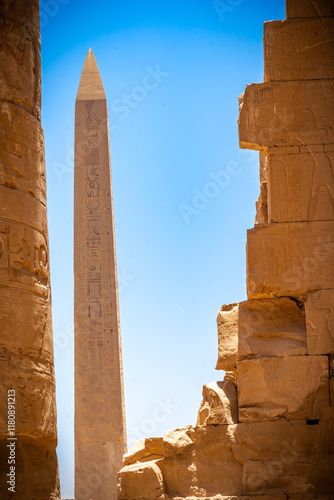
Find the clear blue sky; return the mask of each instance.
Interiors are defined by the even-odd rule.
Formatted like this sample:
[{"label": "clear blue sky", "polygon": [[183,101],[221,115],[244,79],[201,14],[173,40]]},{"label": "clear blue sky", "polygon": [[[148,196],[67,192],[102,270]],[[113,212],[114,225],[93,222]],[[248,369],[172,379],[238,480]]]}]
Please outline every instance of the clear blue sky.
[{"label": "clear blue sky", "polygon": [[223,0],[215,3],[210,0],[164,0],[158,1],[108,0],[41,0],[42,42],[42,122],[45,134],[47,170],[49,234],[50,242],[58,418],[58,450],[63,498],[73,498],[73,171],[74,112],[75,98],[82,68],[88,49],[92,48],[99,66],[108,102],[109,111],[117,254],[120,283],[120,303],[128,435],[129,445],[144,435],[162,435],[167,430],[195,423],[203,384],[223,378],[223,373],[215,370],[217,354],[216,314],[221,305],[246,299],[245,249],[246,230],[252,227],[259,188],[258,153],[238,150],[238,98],[247,84],[263,81],[263,61],[262,38],[264,20],[284,19],[284,0]]}]

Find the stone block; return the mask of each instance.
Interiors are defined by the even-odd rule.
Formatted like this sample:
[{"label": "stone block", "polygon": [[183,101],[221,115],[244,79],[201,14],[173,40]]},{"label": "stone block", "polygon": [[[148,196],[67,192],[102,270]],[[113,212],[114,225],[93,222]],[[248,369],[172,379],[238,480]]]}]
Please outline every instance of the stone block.
[{"label": "stone block", "polygon": [[264,23],[264,81],[281,81],[321,79],[334,78],[334,20],[330,18],[325,19],[317,18],[280,21],[273,21]]},{"label": "stone block", "polygon": [[[334,465],[334,419],[320,421],[315,425],[308,425],[306,420],[247,422],[242,424],[189,427],[177,430],[181,434],[186,434],[193,444],[157,462],[163,473],[167,495],[165,498],[176,500],[201,498],[209,500],[234,499],[244,498],[248,500],[263,499],[284,499],[287,494],[296,500],[319,498],[327,499],[334,489],[333,469]],[[133,499],[142,497],[136,484],[128,482],[127,496],[120,494],[119,498]]]},{"label": "stone block", "polygon": [[164,477],[167,492],[173,492],[174,497],[213,497],[219,493],[223,496],[236,495],[242,490],[241,478],[242,466],[235,458],[231,446],[231,436],[229,430],[236,426],[221,425],[213,426],[200,426],[193,429],[186,428],[185,431],[190,434],[193,442],[192,446],[186,449],[181,453],[172,455],[164,459]]},{"label": "stone block", "polygon": [[239,304],[239,318],[238,327],[239,333],[238,360],[249,358],[277,356],[300,355],[307,354],[305,321],[304,314],[295,302],[289,298],[284,298],[252,300],[244,301]]},{"label": "stone block", "polygon": [[167,457],[177,454],[184,453],[188,448],[192,446],[193,442],[191,437],[192,433],[192,427],[187,427],[189,428],[178,429],[171,431],[166,432],[163,439],[164,445],[164,456]]},{"label": "stone block", "polygon": [[148,438],[137,441],[131,449],[127,453],[123,455],[123,465],[130,465],[135,463],[139,461],[144,462],[158,459],[163,457],[164,451],[163,437],[151,437],[153,438]]},{"label": "stone block", "polygon": [[203,385],[203,399],[198,414],[197,421],[197,425],[207,425],[230,424],[238,423],[238,412],[236,388],[232,382],[228,380],[224,380],[223,382],[215,382]]},{"label": "stone block", "polygon": [[267,182],[265,181],[260,183],[260,194],[257,201],[256,202],[256,209],[255,224],[263,224],[268,223],[268,211],[267,190]]},{"label": "stone block", "polygon": [[265,151],[268,147],[311,145],[320,144],[334,144],[334,131],[332,126],[334,107],[334,79],[325,80],[314,80],[279,82],[273,82],[248,85],[244,94],[240,97],[239,128],[239,140],[241,148],[263,150]]},{"label": "stone block", "polygon": [[153,461],[151,462],[134,464],[123,467],[117,475],[118,481],[118,496],[119,500],[158,500],[164,493],[164,485],[162,473],[160,469],[156,463]]},{"label": "stone block", "polygon": [[164,452],[164,444],[163,437],[151,437],[149,438],[145,438],[145,447],[148,453],[156,455],[163,456]]},{"label": "stone block", "polygon": [[260,194],[256,203],[256,209],[255,224],[261,224],[268,223],[268,214],[267,191],[268,170],[267,166],[268,160],[266,153],[260,151],[259,156],[260,178]]},{"label": "stone block", "polygon": [[286,223],[259,225],[248,231],[247,242],[247,283],[248,299],[265,298],[277,296],[284,296],[297,297],[305,294],[309,291],[333,287],[334,279],[334,261],[333,257],[334,239],[334,222],[306,222],[304,223]]},{"label": "stone block", "polygon": [[232,303],[234,304],[223,305],[219,311],[217,316],[218,338],[218,358],[216,366],[216,370],[221,369],[229,371],[233,370],[235,368],[237,359],[238,339],[238,311],[239,303]]},{"label": "stone block", "polygon": [[243,465],[243,471],[242,476],[244,492],[250,494],[272,494],[276,499],[276,494],[283,492],[291,498],[298,500],[309,499],[328,499],[334,490],[334,480],[333,476],[334,458],[333,452],[334,440],[334,419],[329,420],[320,420],[317,425],[308,425],[305,420],[299,420],[238,424],[234,439],[240,444],[241,457]]},{"label": "stone block", "polygon": [[265,422],[250,422],[232,425],[202,426],[185,430],[192,435],[193,447],[186,450],[165,460],[164,474],[166,490],[171,498],[215,498],[218,494],[223,498],[270,499],[271,495],[276,500],[281,495],[292,494],[299,486],[304,493],[304,498],[319,498],[334,491],[333,467],[334,463],[334,420],[319,420],[318,425],[307,425],[305,420]]},{"label": "stone block", "polygon": [[281,356],[307,354],[305,319],[303,313],[294,301],[288,298],[283,298],[251,300],[223,307],[218,314],[219,355],[217,365],[217,369],[221,368],[227,370],[235,366],[236,360],[256,357]]},{"label": "stone block", "polygon": [[[247,461],[243,468],[243,475],[242,475],[244,491],[247,493],[258,492],[269,492],[274,493],[278,491],[283,494],[283,486],[285,491],[289,491],[289,499],[291,494],[298,494],[305,495],[304,498],[309,498],[308,494],[312,494],[313,486],[301,469],[300,475],[291,474],[291,470],[283,465],[279,460],[275,460],[266,462],[259,460],[255,461]],[[311,469],[309,465],[307,469]]]},{"label": "stone block", "polygon": [[239,410],[239,422],[283,419],[302,419],[315,420],[320,418],[322,408],[329,407],[329,379],[328,358],[324,356],[291,356],[279,358],[263,358],[240,361],[237,366],[237,379]]},{"label": "stone block", "polygon": [[320,290],[318,291],[309,293],[305,304],[305,308],[307,335],[308,354],[313,355],[330,354],[334,355],[334,290]]},{"label": "stone block", "polygon": [[317,17],[334,17],[334,7],[333,0],[311,0],[313,1],[305,0],[286,0],[286,19]]},{"label": "stone block", "polygon": [[286,222],[334,220],[334,149],[323,146],[307,146],[308,153],[278,154],[271,154],[271,147],[269,152],[268,170],[269,174],[268,191],[268,202],[269,222]]},{"label": "stone block", "polygon": [[332,451],[334,444],[334,419],[325,421],[320,420],[318,425],[308,425],[305,420],[247,423],[237,425],[234,432],[235,448],[239,445],[239,459],[243,466],[242,478],[243,482],[243,491],[247,494],[272,494],[275,499],[277,494],[283,492],[291,498],[299,498],[294,496],[300,494],[299,500],[318,498],[332,492],[334,487],[334,481],[332,471],[334,460]]}]

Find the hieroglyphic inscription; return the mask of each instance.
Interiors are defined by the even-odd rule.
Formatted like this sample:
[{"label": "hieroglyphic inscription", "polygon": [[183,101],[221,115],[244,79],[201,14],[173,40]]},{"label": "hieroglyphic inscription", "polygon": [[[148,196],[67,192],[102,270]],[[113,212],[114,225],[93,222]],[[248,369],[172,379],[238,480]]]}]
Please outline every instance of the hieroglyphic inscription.
[{"label": "hieroglyphic inscription", "polygon": [[87,259],[86,264],[88,268],[87,277],[87,297],[88,307],[86,312],[88,323],[88,336],[89,356],[93,366],[97,369],[103,368],[102,359],[102,354],[99,349],[103,344],[102,291],[101,237],[100,224],[101,217],[100,202],[100,180],[99,147],[101,140],[98,126],[100,121],[95,112],[92,111],[92,103],[88,101],[87,105],[88,117],[83,131],[85,138],[84,159],[83,157],[86,176],[85,189],[85,231],[87,254]]},{"label": "hieroglyphic inscription", "polygon": [[[100,159],[100,149],[103,142],[106,138],[105,120],[99,118],[97,108],[89,100],[86,104],[87,116],[82,132],[85,137],[78,149],[82,153],[85,176],[84,193],[85,219],[80,221],[85,225],[86,265],[88,270],[86,287],[87,307],[85,313],[88,322],[87,333],[88,344],[90,351],[94,348],[105,346],[104,336],[113,333],[113,314],[110,308],[112,304],[110,294],[105,292],[102,298],[102,274],[109,277],[109,269],[110,263],[103,258],[105,252],[110,252],[110,246],[108,242],[103,239],[104,232],[102,227],[103,211],[101,204],[101,182],[105,184],[109,183],[108,167],[106,172],[101,168]],[[101,354],[97,357],[91,353],[94,359],[93,366],[102,368]],[[104,360],[112,361],[109,351],[104,351]],[[108,369],[108,364],[104,363],[103,369]]]},{"label": "hieroglyphic inscription", "polygon": [[48,252],[46,240],[43,234],[26,224],[19,223],[0,217],[0,283],[6,284],[7,287],[15,286],[19,286],[43,296],[47,295],[47,286],[49,274]]},{"label": "hieroglyphic inscription", "polygon": [[305,145],[306,153],[282,154],[272,150],[277,148],[269,148],[269,213],[271,222],[326,220],[334,220],[334,152],[329,150],[323,145]]},{"label": "hieroglyphic inscription", "polygon": [[48,376],[39,374],[17,373],[7,371],[2,374],[0,387],[1,405],[4,403],[8,389],[15,389],[17,396],[17,422],[21,430],[34,428],[37,433],[44,431],[50,435],[55,435],[56,431],[55,423],[52,406],[54,403],[52,393],[54,389],[52,382]]},{"label": "hieroglyphic inscription", "polygon": [[[117,277],[114,242],[113,212],[111,190],[111,176],[107,108],[103,86],[93,54],[89,51],[80,81],[76,102],[75,119],[75,157],[74,188],[75,215],[74,236],[75,310],[75,496],[87,500],[93,497],[97,500],[111,499],[116,500],[117,496],[116,473],[121,468],[125,434],[122,372],[118,322]],[[101,468],[106,466],[110,472],[99,487],[86,488],[94,462]],[[110,458],[106,444],[114,446],[118,454]]]},{"label": "hieroglyphic inscription", "polygon": [[330,290],[319,290],[309,293],[305,305],[307,336],[308,353],[313,355],[326,354],[334,355],[334,290],[328,289]]},{"label": "hieroglyphic inscription", "polygon": [[248,231],[247,250],[248,297],[253,299],[277,296],[298,296],[309,290],[315,290],[323,288],[332,288],[334,276],[334,266],[332,257],[334,245],[334,223],[330,221],[316,222],[282,223],[262,225]]}]

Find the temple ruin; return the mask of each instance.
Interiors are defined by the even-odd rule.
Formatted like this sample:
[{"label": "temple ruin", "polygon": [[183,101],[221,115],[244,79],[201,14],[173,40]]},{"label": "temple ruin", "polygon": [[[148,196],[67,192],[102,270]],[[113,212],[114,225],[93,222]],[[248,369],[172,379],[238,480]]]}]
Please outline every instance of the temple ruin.
[{"label": "temple ruin", "polygon": [[119,500],[197,499],[215,500],[232,499],[334,499],[334,493],[334,289],[334,174],[333,170],[334,62],[334,4],[329,0],[286,0],[286,20],[267,22],[264,27],[264,83],[249,85],[240,99],[239,138],[241,148],[260,150],[260,177],[261,189],[254,228],[247,232],[247,301],[222,306],[218,314],[218,354],[217,369],[225,370],[225,380],[204,385],[203,398],[195,427],[190,426],[166,433],[164,437],[141,440],[124,457],[124,465],[119,474]]},{"label": "temple ruin", "polygon": [[[240,147],[260,151],[260,188],[255,224],[247,236],[247,301],[223,305],[218,313],[218,356],[216,368],[225,372],[223,380],[205,384],[196,425],[170,431],[163,436],[143,439],[126,454],[125,423],[107,109],[102,80],[92,51],[87,54],[76,100],[75,189],[75,268],[76,500],[194,500],[297,500],[334,500],[334,175],[333,168],[334,146],[333,126],[334,106],[334,0],[286,0],[286,20],[264,23],[264,83],[248,85],[240,100],[239,129]],[[0,499],[37,500],[60,500],[60,490],[56,450],[57,436],[43,130],[40,123],[41,83],[39,0],[3,0],[0,6],[1,79],[0,92],[0,348],[1,374],[0,455]]]}]

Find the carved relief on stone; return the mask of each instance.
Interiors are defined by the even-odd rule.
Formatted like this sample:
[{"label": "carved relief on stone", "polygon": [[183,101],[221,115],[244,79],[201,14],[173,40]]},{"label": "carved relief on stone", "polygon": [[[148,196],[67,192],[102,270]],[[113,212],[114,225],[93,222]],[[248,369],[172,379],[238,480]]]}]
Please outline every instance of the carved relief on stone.
[{"label": "carved relief on stone", "polygon": [[308,291],[332,287],[334,280],[334,263],[333,259],[334,237],[334,222],[302,222],[300,223],[286,223],[259,225],[248,231],[247,244],[247,285],[249,298],[261,298],[279,296],[297,297],[301,295],[305,295]]},{"label": "carved relief on stone", "polygon": [[334,289],[330,290],[319,290],[308,294],[305,306],[308,352],[313,355],[326,354],[334,355]]},{"label": "carved relief on stone", "polygon": [[334,9],[333,0],[286,0],[286,15],[287,19],[304,18],[319,18],[334,17]]},{"label": "carved relief on stone", "polygon": [[271,420],[284,418],[291,419],[319,419],[322,415],[323,408],[330,406],[329,397],[329,379],[328,360],[327,356],[290,356],[286,357],[274,357],[240,361],[237,366],[237,378],[239,413],[239,422]]},{"label": "carved relief on stone", "polygon": [[310,18],[281,21],[272,21],[264,23],[264,81],[282,81],[320,79],[334,78],[334,22],[333,18],[322,18],[316,17]]},{"label": "carved relief on stone", "polygon": [[280,82],[272,82],[248,85],[244,93],[240,98],[239,131],[240,146],[244,148],[265,150],[269,147],[296,146],[309,146],[319,144],[334,144],[334,133],[332,125],[332,119],[334,107],[334,80],[329,79],[323,80],[311,80]]},{"label": "carved relief on stone", "polygon": [[318,146],[306,146],[307,153],[279,154],[279,148],[269,148],[269,179],[268,188],[269,222],[288,222],[334,220],[334,146],[316,145]]},{"label": "carved relief on stone", "polygon": [[35,116],[40,120],[41,92],[40,84],[41,74],[40,49],[39,14],[39,4],[38,0],[32,0],[28,2],[23,0],[16,0],[12,2],[2,1],[0,7],[0,65],[1,69],[0,86],[0,99],[11,101],[20,107],[25,109]]}]

